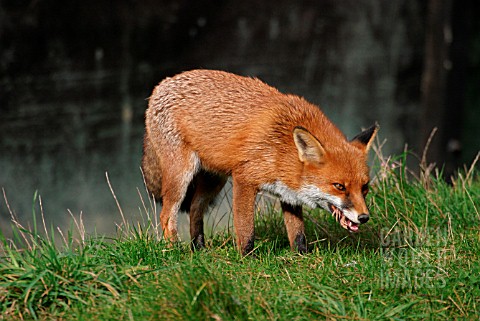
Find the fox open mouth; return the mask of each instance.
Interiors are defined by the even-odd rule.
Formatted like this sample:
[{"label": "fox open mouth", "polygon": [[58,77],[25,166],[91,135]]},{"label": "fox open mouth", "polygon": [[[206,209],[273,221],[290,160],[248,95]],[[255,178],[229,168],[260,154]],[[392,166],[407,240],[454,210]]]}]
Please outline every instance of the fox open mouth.
[{"label": "fox open mouth", "polygon": [[328,207],[332,214],[342,227],[350,231],[351,232],[358,232],[359,228],[359,224],[357,223],[352,222],[351,220],[347,218],[341,210],[329,202]]}]

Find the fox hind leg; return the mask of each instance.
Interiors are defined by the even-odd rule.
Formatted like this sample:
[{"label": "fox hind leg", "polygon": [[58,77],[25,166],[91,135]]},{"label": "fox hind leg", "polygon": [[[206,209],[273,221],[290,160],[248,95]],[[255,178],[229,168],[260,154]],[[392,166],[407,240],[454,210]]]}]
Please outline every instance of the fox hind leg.
[{"label": "fox hind leg", "polygon": [[208,207],[215,199],[225,184],[227,179],[226,177],[204,171],[200,171],[195,177],[192,183],[194,186],[194,192],[190,207],[190,226],[191,246],[192,250],[200,249],[205,246],[204,235],[204,227],[203,216]]},{"label": "fox hind leg", "polygon": [[162,209],[160,215],[160,219],[164,235],[164,239],[174,242],[178,240],[178,231],[177,229],[178,213],[187,192],[188,188],[199,168],[199,159],[195,153],[186,151],[182,153],[179,150],[175,153],[164,153],[164,155],[174,155],[176,159],[172,159],[166,156],[161,160],[163,165],[162,172]]}]

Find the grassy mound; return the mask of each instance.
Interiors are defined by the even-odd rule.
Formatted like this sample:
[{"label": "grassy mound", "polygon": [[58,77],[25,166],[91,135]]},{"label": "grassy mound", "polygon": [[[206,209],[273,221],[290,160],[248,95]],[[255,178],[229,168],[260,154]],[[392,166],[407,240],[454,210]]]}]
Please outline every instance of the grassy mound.
[{"label": "grassy mound", "polygon": [[[124,222],[114,239],[85,235],[81,219],[75,218],[75,229],[62,233],[51,231],[40,234],[35,226],[29,230],[14,220],[15,237],[11,239],[2,238],[0,248],[0,319],[123,320],[301,320],[328,319],[344,320],[431,319],[477,319],[480,312],[480,212],[480,179],[473,166],[463,172],[449,185],[430,169],[423,167],[419,178],[408,172],[405,156],[396,159],[387,159],[378,164],[368,199],[372,218],[357,234],[350,234],[341,228],[328,213],[321,210],[305,210],[307,237],[311,252],[302,256],[290,251],[281,213],[273,205],[259,212],[256,222],[256,258],[240,257],[235,248],[234,239],[229,231],[214,231],[208,239],[206,251],[190,253],[189,244],[181,243],[171,247],[160,239],[158,228],[151,220],[135,225]],[[143,207],[147,217],[154,215],[151,209]]]}]

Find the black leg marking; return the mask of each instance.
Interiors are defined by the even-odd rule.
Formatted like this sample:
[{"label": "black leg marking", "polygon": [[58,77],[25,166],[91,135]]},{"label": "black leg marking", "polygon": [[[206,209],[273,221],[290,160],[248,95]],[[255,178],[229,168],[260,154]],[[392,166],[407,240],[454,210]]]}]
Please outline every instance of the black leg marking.
[{"label": "black leg marking", "polygon": [[250,255],[254,248],[254,236],[252,235],[244,246],[242,250],[242,254],[243,256]]},{"label": "black leg marking", "polygon": [[191,250],[193,251],[200,250],[204,248],[205,248],[204,236],[203,234],[199,234],[192,240],[191,245]]},{"label": "black leg marking", "polygon": [[297,250],[300,254],[304,254],[308,252],[307,244],[305,235],[302,233],[298,233],[295,239],[295,244],[297,248]]}]

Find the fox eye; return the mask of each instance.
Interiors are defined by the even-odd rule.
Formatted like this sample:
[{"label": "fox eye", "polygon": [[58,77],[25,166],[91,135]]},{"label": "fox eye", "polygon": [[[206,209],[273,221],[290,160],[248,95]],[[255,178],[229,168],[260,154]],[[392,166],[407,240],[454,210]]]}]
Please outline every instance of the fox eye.
[{"label": "fox eye", "polygon": [[368,183],[366,184],[364,184],[361,189],[363,195],[366,195],[367,194],[369,190],[369,186]]},{"label": "fox eye", "polygon": [[346,189],[344,185],[339,183],[333,183],[333,185],[337,190],[341,191],[345,191]]}]

